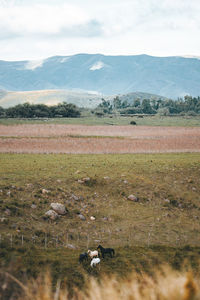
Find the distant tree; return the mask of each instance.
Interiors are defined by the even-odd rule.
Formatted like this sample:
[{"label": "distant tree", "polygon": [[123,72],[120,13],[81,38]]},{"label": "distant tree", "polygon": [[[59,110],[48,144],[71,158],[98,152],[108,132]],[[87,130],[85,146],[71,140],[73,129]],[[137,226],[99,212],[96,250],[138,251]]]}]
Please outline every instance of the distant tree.
[{"label": "distant tree", "polygon": [[0,106],[0,117],[4,117],[5,115],[5,110],[3,109],[4,108]]},{"label": "distant tree", "polygon": [[122,104],[120,99],[119,96],[116,96],[113,100],[113,105],[115,109],[120,109],[121,108],[121,104]]},{"label": "distant tree", "polygon": [[148,99],[144,99],[142,102],[141,108],[142,108],[143,113],[148,114],[154,114],[156,111],[151,107],[150,100]]}]

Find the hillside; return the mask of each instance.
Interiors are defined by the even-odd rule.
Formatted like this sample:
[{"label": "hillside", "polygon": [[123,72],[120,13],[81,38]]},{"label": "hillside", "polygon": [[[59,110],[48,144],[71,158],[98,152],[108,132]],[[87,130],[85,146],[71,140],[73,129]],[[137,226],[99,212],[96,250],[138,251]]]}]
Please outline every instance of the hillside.
[{"label": "hillside", "polygon": [[15,91],[22,91],[58,89],[70,90],[75,89],[79,89],[87,91],[93,91],[107,95],[116,94],[124,94],[136,91],[161,95],[167,97],[175,98],[190,94],[194,96],[200,95],[200,60],[197,58],[175,57],[155,57],[146,55],[124,56],[107,56],[99,54],[79,54],[71,56],[56,56],[38,61],[18,61],[16,62],[0,61],[0,89]]},{"label": "hillside", "polygon": [[[73,103],[79,107],[94,108],[100,103],[102,98],[108,100],[112,100],[117,95],[108,96],[96,93],[80,91],[60,90],[49,90],[27,91],[10,91],[0,90],[0,106],[5,108],[19,104],[27,102],[34,104],[38,104],[55,105],[62,102]],[[132,103],[134,99],[165,99],[164,97],[147,93],[137,92],[122,95],[118,95],[122,101],[126,100],[131,103]]]}]

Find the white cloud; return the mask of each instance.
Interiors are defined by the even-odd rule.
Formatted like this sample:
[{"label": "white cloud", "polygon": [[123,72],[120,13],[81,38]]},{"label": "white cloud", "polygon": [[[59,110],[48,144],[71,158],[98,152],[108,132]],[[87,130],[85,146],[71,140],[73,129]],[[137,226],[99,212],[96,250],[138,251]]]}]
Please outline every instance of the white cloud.
[{"label": "white cloud", "polygon": [[105,0],[98,1],[90,0],[14,0],[0,0],[0,39],[1,43],[0,52],[0,59],[38,59],[56,55],[61,55],[65,56],[81,52],[93,53],[116,54],[135,54],[144,53],[163,56],[170,55],[183,55],[187,54],[196,55],[200,55],[200,40],[198,37],[200,34],[200,0]]}]

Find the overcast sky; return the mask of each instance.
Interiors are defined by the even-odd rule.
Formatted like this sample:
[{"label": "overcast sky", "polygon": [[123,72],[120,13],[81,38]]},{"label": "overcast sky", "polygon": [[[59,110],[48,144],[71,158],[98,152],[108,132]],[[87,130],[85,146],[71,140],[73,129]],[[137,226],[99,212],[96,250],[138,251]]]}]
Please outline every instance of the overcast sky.
[{"label": "overcast sky", "polygon": [[56,55],[60,55],[65,56],[80,53],[100,53],[108,55],[126,55],[147,54],[156,56],[191,55],[200,55],[200,0],[82,0],[0,0],[0,60],[27,60],[40,59]]}]

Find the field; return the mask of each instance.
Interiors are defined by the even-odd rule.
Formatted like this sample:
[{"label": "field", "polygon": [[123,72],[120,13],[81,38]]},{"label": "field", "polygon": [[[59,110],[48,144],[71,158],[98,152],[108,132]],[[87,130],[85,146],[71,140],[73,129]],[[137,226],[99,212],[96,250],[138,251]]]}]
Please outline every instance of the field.
[{"label": "field", "polygon": [[178,127],[134,126],[110,126],[106,125],[102,126],[72,125],[46,124],[41,125],[37,124],[33,125],[28,124],[12,126],[0,125],[0,152],[31,153],[86,153],[96,154],[103,153],[131,153],[188,152],[200,152],[200,128],[196,127]]},{"label": "field", "polygon": [[[192,270],[194,279],[199,274],[200,230],[200,127],[148,126],[85,125],[53,124],[31,124],[27,122],[13,126],[15,119],[12,123],[0,125],[0,197],[0,293],[5,300],[22,293],[16,278],[23,282],[33,277],[37,278],[42,271],[49,269],[52,275],[52,286],[55,290],[57,280],[60,279],[61,289],[68,289],[70,300],[74,286],[84,291],[92,276],[98,280],[106,275],[115,276],[117,281],[126,280],[133,271],[135,280],[139,275],[142,283],[145,271],[150,282],[162,264],[170,265],[173,269],[180,270],[184,266]],[[81,266],[78,262],[79,254],[89,248],[94,249],[99,245],[115,248],[116,254],[114,258],[107,257],[101,261],[101,268],[91,268],[87,261]],[[55,220],[51,220],[44,215],[50,208],[51,202],[58,202],[65,205],[67,213]],[[108,287],[108,293],[117,293],[113,278],[112,287]],[[166,273],[166,280],[172,280],[174,270]],[[99,285],[99,299],[107,299]],[[50,291],[48,295],[37,299],[54,299]],[[134,195],[138,201],[128,200],[129,195]],[[187,276],[180,272],[179,276],[187,282]],[[34,283],[32,287],[36,287],[38,283]],[[185,282],[183,288],[185,294]],[[191,282],[188,286],[193,286]]]},{"label": "field", "polygon": [[[194,270],[198,267],[198,263],[200,247],[200,227],[199,223],[200,213],[200,189],[200,153],[194,153],[179,154],[74,155],[6,154],[0,154],[1,200],[0,206],[1,214],[1,268],[10,272],[22,280],[31,276],[37,277],[41,270],[49,266],[52,272],[54,281],[59,278],[71,289],[74,285],[83,286],[85,273],[96,276],[104,274],[117,274],[123,277],[134,269],[138,272],[145,271],[151,274],[151,267],[166,262],[179,269],[186,258]],[[116,257],[112,260],[108,258],[101,263],[101,270],[92,270],[86,263],[83,267],[78,264],[78,254],[90,248],[96,248],[100,242],[103,246],[113,246],[116,251]],[[45,213],[50,207],[51,202],[63,203],[68,208],[68,213],[55,221],[48,220],[44,217]],[[133,193],[140,201],[132,202],[126,198]],[[83,183],[78,181],[88,176],[90,180]],[[84,216],[85,220],[79,219],[79,213]],[[94,221],[90,220],[91,215],[95,217]]]},{"label": "field", "polygon": [[38,119],[0,119],[0,124],[3,125],[29,124],[56,124],[89,125],[119,125],[117,126],[130,125],[130,121],[134,121],[140,126],[169,126],[196,127],[200,126],[200,116],[161,116],[157,115],[135,116],[125,116],[115,115],[107,116],[99,118],[91,115],[91,113],[86,110],[82,110],[82,117],[78,118],[68,118]]}]

